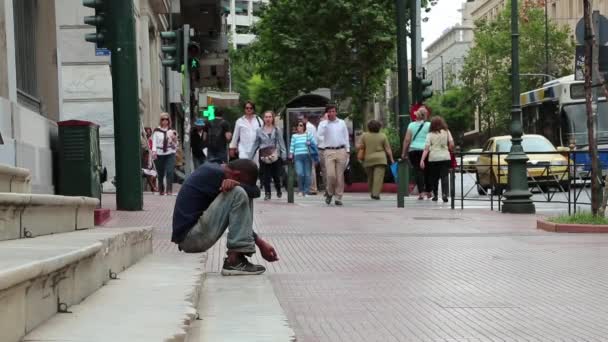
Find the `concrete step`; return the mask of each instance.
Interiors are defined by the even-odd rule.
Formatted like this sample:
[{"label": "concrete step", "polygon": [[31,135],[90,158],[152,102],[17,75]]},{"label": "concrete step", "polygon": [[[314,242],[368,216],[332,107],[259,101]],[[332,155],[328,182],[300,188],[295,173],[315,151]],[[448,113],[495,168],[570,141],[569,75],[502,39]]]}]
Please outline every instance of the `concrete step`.
[{"label": "concrete step", "polygon": [[174,254],[176,255],[153,255],[147,257],[121,274],[118,279],[112,281],[81,303],[70,308],[71,314],[56,315],[26,336],[22,342],[60,341],[83,342],[123,342],[184,341],[187,327],[197,318],[195,307],[198,300],[203,275],[201,255]]},{"label": "concrete step", "polygon": [[14,167],[4,164],[0,164],[0,193],[4,192],[13,193],[31,193],[31,175],[28,169]]},{"label": "concrete step", "polygon": [[84,229],[94,228],[94,211],[99,203],[98,199],[83,197],[73,197],[49,195],[6,193],[0,193],[0,241],[23,238],[29,238]]},{"label": "concrete step", "polygon": [[68,309],[72,305],[79,303],[109,281],[112,275],[125,269],[152,251],[152,228],[99,228],[88,230],[45,236],[34,239],[23,239],[0,242],[0,342],[19,342],[25,335],[60,311]]},{"label": "concrete step", "polygon": [[186,342],[213,342],[217,341],[228,342],[284,342],[295,341],[295,334],[289,326],[286,316],[276,296],[271,282],[267,275],[254,276],[226,277],[222,276],[217,273],[208,273],[206,277],[199,304],[200,319],[191,326]]}]

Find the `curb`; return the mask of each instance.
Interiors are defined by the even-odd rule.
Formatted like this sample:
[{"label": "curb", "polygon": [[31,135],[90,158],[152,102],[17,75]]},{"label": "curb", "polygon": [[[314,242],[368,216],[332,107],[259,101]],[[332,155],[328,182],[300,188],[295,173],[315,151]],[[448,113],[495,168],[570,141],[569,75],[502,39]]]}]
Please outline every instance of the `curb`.
[{"label": "curb", "polygon": [[544,231],[559,233],[608,233],[608,225],[601,225],[579,224],[563,224],[555,223],[540,219],[537,219],[537,229],[546,230]]}]

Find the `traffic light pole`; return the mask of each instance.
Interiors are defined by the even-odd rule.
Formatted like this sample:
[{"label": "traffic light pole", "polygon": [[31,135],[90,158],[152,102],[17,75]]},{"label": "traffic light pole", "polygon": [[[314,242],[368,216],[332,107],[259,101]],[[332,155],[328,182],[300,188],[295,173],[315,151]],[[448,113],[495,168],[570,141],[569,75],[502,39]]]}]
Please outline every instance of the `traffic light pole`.
[{"label": "traffic light pole", "polygon": [[192,172],[192,155],[190,145],[191,119],[191,87],[190,70],[188,48],[190,41],[190,26],[186,24],[183,28],[183,59],[184,57],[183,66],[183,98],[184,126],[183,149],[184,158],[185,164],[184,169],[187,178]]},{"label": "traffic light pole", "polygon": [[412,95],[411,99],[413,104],[415,104],[419,102],[418,96],[419,92],[419,87],[417,73],[417,46],[416,38],[418,35],[418,28],[416,24],[417,20],[416,16],[417,12],[415,8],[418,1],[416,0],[409,0],[410,27],[411,63],[412,87],[411,91]]},{"label": "traffic light pole", "polygon": [[[398,67],[398,114],[397,112],[399,126],[400,138],[401,143],[403,142],[408,124],[410,119],[409,112],[409,99],[408,90],[409,86],[407,50],[407,30],[406,26],[407,18],[406,14],[407,10],[407,0],[396,0],[397,41]],[[398,189],[397,204],[398,208],[404,208],[405,196],[407,196],[409,179],[407,173],[409,166],[406,161],[401,161],[399,165],[399,176]]]},{"label": "traffic light pole", "polygon": [[111,46],[111,66],[112,80],[116,175],[116,204],[118,210],[134,211],[143,209],[143,196],[141,170],[141,139],[138,88],[138,72],[136,52],[136,40],[133,1],[115,0],[108,0],[112,12],[104,18],[109,21]]}]

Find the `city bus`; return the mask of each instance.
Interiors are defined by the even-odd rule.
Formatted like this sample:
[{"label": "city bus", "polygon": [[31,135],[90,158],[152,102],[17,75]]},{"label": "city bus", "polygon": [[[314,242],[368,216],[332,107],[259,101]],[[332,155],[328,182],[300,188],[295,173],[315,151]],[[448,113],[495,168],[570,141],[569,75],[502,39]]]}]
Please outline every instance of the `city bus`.
[{"label": "city bus", "polygon": [[[522,126],[524,134],[539,134],[544,136],[552,142],[561,151],[569,151],[571,146],[577,151],[576,156],[571,155],[572,159],[576,158],[577,170],[577,176],[590,172],[590,161],[589,154],[584,152],[588,150],[588,137],[584,82],[575,80],[573,75],[547,82],[540,88],[521,94],[522,116]],[[608,104],[603,96],[598,100],[597,141],[601,166],[605,173],[608,168]]]}]

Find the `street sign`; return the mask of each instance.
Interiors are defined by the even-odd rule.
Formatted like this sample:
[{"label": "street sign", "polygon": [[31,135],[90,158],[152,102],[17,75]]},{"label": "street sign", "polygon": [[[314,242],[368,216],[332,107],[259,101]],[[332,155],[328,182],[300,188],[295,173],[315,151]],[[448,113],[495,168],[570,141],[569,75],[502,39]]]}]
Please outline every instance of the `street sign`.
[{"label": "street sign", "polygon": [[95,48],[95,56],[102,57],[107,56],[111,56],[111,52],[109,49],[105,48]]},{"label": "street sign", "polygon": [[[599,27],[599,45],[603,46],[608,44],[608,18],[600,14]],[[578,21],[576,28],[575,33],[577,44],[584,45],[585,41],[585,30],[584,17]]]}]

